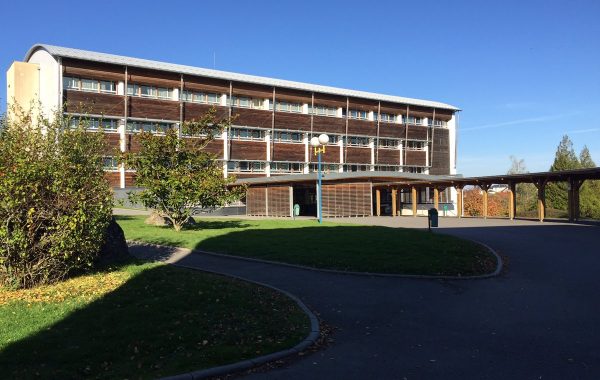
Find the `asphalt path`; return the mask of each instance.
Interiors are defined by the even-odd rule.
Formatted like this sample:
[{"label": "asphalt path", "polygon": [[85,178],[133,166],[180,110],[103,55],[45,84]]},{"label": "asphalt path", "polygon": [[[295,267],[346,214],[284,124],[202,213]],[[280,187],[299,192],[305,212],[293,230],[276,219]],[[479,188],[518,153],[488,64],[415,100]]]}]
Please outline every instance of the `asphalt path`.
[{"label": "asphalt path", "polygon": [[[278,369],[249,375],[248,379],[584,379],[600,379],[600,227],[591,226],[519,221],[448,219],[440,220],[442,227],[434,233],[445,233],[484,242],[506,258],[506,269],[499,277],[476,280],[433,280],[361,276],[327,273],[193,253],[175,258],[178,264],[225,273],[272,285],[296,295],[328,324],[335,327],[334,342],[324,349]],[[375,224],[399,227],[425,227],[426,218],[345,218],[350,223]]]}]

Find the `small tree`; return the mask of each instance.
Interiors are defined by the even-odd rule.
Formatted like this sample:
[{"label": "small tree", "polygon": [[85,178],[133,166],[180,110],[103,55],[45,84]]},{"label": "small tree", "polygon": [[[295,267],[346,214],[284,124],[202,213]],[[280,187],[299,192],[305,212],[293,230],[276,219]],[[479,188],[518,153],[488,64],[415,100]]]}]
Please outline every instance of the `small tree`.
[{"label": "small tree", "polygon": [[[577,169],[581,167],[578,159],[574,151],[572,142],[566,134],[562,139],[557,148],[554,161],[549,171],[556,171],[573,169]],[[566,182],[550,182],[546,187],[546,198],[548,207],[563,211],[567,209],[567,198],[568,186]]]},{"label": "small tree", "polygon": [[230,120],[216,118],[216,109],[212,108],[198,121],[187,122],[182,125],[182,132],[195,138],[181,139],[177,130],[172,128],[167,130],[164,136],[159,136],[146,131],[139,134],[140,146],[139,152],[128,153],[124,154],[124,160],[129,167],[136,170],[135,185],[144,189],[136,193],[129,193],[130,200],[156,210],[162,216],[168,219],[176,231],[180,231],[189,219],[193,207],[213,207],[237,200],[243,193],[242,188],[229,186],[236,180],[232,177],[224,178],[222,168],[214,156],[202,150],[218,133],[230,126]]},{"label": "small tree", "polygon": [[[581,216],[596,219],[600,219],[600,181],[596,180],[586,180],[583,184],[580,190],[580,208]],[[580,167],[585,168],[594,168],[596,165],[592,158],[588,148],[585,144],[579,156]]]},{"label": "small tree", "polygon": [[83,122],[78,128],[66,129],[62,127],[69,124],[58,113],[51,122],[41,117],[35,118],[14,106],[9,117],[3,118],[0,136],[0,284],[13,287],[29,287],[62,279],[72,271],[91,267],[104,241],[106,229],[112,217],[112,192],[104,176],[102,158],[104,150],[104,139],[101,133],[87,133]]}]

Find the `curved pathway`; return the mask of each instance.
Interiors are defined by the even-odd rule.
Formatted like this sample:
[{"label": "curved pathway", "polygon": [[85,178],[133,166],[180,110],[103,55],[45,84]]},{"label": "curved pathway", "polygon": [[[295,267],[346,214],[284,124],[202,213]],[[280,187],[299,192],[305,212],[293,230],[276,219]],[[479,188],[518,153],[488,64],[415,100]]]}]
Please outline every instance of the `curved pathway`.
[{"label": "curved pathway", "polygon": [[[467,379],[600,379],[600,228],[589,226],[519,221],[440,219],[441,228],[436,231],[481,241],[508,257],[506,273],[492,279],[460,281],[371,277],[325,273],[201,254],[175,255],[172,261],[182,265],[230,274],[273,285],[297,296],[336,329],[331,346],[284,367],[246,377],[252,379]],[[367,224],[426,227],[425,218],[362,218],[344,221]],[[143,248],[132,247],[139,255]]]}]

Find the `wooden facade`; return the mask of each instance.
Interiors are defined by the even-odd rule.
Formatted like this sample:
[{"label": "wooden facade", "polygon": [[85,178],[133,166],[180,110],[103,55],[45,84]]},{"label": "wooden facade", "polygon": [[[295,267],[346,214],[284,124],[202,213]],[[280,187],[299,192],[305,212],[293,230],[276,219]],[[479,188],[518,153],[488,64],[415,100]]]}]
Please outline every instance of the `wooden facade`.
[{"label": "wooden facade", "polygon": [[[65,58],[62,62],[62,75],[96,80],[113,81],[119,90],[114,93],[89,92],[72,90],[63,90],[64,112],[76,114],[88,114],[120,119],[122,129],[128,121],[162,122],[177,125],[187,121],[200,119],[210,108],[216,108],[218,118],[232,117],[234,128],[261,129],[266,137],[262,141],[231,139],[229,132],[226,140],[217,139],[206,146],[206,151],[216,155],[220,160],[257,161],[264,163],[265,171],[232,173],[241,177],[269,175],[268,162],[302,163],[304,172],[310,170],[308,165],[317,161],[307,141],[313,136],[326,133],[342,141],[342,146],[335,144],[328,146],[322,157],[322,163],[339,165],[341,171],[344,164],[359,165],[360,169],[376,170],[374,165],[392,166],[394,171],[427,170],[432,174],[451,174],[450,132],[448,128],[406,124],[407,116],[447,122],[452,121],[455,111],[422,106],[270,86],[159,70],[155,68],[127,67],[123,65],[89,61],[81,59]],[[124,95],[127,83],[168,88],[174,91],[191,91],[217,95],[218,104],[203,104],[174,99],[163,99]],[[123,147],[127,151],[136,151],[140,146],[135,133],[124,130],[117,134],[107,135],[107,154]],[[397,140],[399,146],[406,147],[407,140],[423,143],[425,150],[384,149],[376,147],[381,138]],[[225,102],[231,95],[263,100],[265,106],[259,109],[236,107]],[[291,143],[273,141],[271,134],[278,131],[302,133],[302,140]],[[302,113],[277,111],[277,102],[302,103]],[[313,106],[335,108],[335,116],[322,116],[305,112]],[[403,117],[403,122],[377,121],[370,117],[379,113],[385,113]],[[348,146],[346,140],[353,136],[369,139],[369,147]],[[354,119],[347,116],[351,110],[367,112],[371,120]],[[133,177],[125,173],[125,182],[128,187]]]},{"label": "wooden facade", "polygon": [[260,186],[248,188],[246,196],[246,211],[247,215],[258,216],[281,217],[292,217],[292,197],[291,193],[292,189],[290,186],[282,185],[275,185],[273,186]]},{"label": "wooden facade", "polygon": [[323,203],[322,209],[323,217],[345,217],[368,216],[372,215],[371,183],[362,182],[360,183],[347,183],[323,185],[322,193]]}]

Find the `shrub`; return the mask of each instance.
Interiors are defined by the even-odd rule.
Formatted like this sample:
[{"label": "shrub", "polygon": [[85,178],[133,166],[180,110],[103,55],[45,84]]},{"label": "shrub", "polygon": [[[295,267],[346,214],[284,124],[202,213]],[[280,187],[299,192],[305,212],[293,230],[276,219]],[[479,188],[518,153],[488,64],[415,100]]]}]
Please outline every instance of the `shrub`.
[{"label": "shrub", "polygon": [[3,117],[0,135],[0,285],[12,287],[31,287],[35,285],[57,281],[74,271],[91,267],[103,243],[104,235],[112,215],[112,192],[103,174],[102,156],[104,151],[104,139],[101,133],[86,132],[84,121],[75,129],[62,128],[69,123],[59,114],[55,115],[52,122],[40,117],[33,119],[30,113],[25,113],[19,109],[12,109],[9,117]]}]

